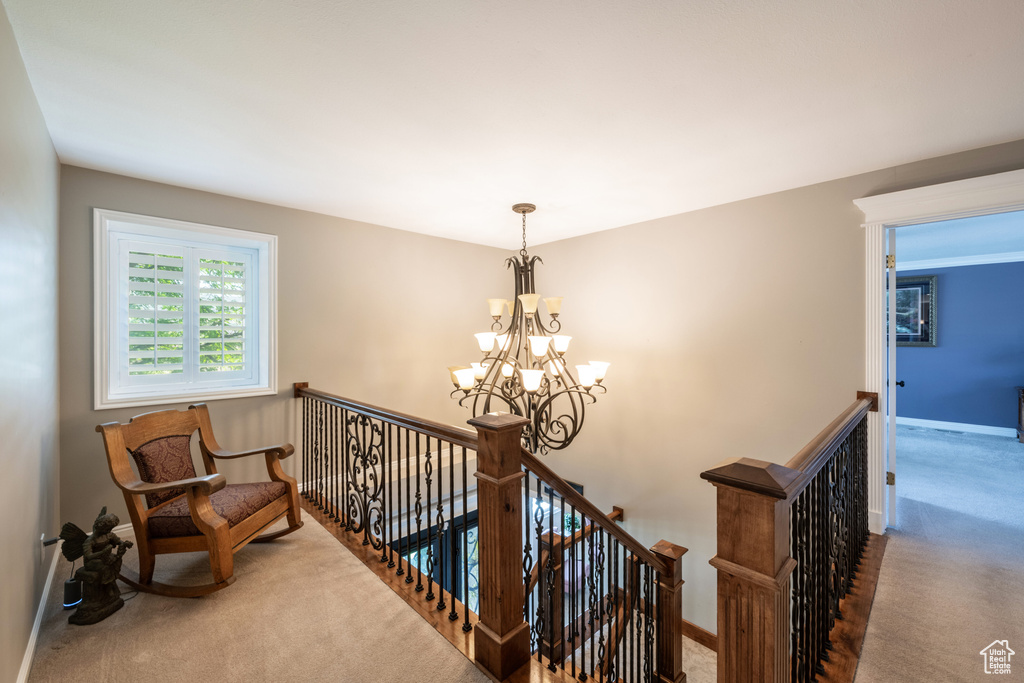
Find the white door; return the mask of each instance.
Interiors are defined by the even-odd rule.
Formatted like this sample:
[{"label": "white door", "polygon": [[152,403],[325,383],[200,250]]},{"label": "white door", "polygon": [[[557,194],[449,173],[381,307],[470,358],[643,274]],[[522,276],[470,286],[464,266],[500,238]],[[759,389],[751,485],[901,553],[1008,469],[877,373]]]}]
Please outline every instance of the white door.
[{"label": "white door", "polygon": [[896,316],[896,269],[895,265],[896,253],[896,228],[888,228],[887,269],[888,332],[886,336],[887,340],[887,376],[885,384],[887,413],[885,421],[886,437],[886,460],[887,482],[892,481],[886,488],[886,527],[896,527],[896,489],[895,484],[897,392],[896,377],[896,341],[897,337]]}]

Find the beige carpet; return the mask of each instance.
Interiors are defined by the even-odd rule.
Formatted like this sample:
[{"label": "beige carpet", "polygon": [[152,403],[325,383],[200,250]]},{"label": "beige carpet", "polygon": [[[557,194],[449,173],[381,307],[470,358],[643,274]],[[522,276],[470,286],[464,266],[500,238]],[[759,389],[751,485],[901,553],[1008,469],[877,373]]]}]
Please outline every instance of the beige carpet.
[{"label": "beige carpet", "polygon": [[[385,681],[484,682],[490,680],[314,521],[307,519],[303,529],[275,542],[248,546],[235,556],[235,583],[222,591],[197,599],[175,599],[143,594],[127,601],[122,609],[104,621],[90,626],[70,626],[60,604],[63,583],[71,567],[61,558],[42,625],[30,682],[83,680],[111,682],[282,681],[368,682]],[[191,554],[157,558],[156,580],[202,583],[210,579],[205,555]],[[137,566],[133,549],[126,555],[126,565]]]},{"label": "beige carpet", "polygon": [[[66,618],[74,612],[61,610],[62,583],[70,574],[70,565],[60,557],[41,630],[30,681],[100,680],[106,682],[131,681],[319,681],[346,682],[407,681],[484,682],[489,680],[328,533],[307,517],[305,527],[292,535],[269,544],[251,545],[235,556],[235,583],[222,591],[197,599],[174,599],[140,593],[107,620],[91,626],[69,626]],[[167,582],[206,583],[210,576],[205,554],[158,557],[156,579]],[[690,683],[715,683],[716,653],[684,637],[684,666]],[[129,550],[125,565],[137,570],[136,554]]]},{"label": "beige carpet", "polygon": [[992,680],[984,672],[981,650],[996,640],[1008,640],[1010,648],[1019,654],[1011,658],[1012,674],[999,679],[1024,680],[1024,446],[1009,438],[948,432],[900,426],[897,438],[898,528],[889,531],[889,538],[855,683],[922,681],[930,682]]}]

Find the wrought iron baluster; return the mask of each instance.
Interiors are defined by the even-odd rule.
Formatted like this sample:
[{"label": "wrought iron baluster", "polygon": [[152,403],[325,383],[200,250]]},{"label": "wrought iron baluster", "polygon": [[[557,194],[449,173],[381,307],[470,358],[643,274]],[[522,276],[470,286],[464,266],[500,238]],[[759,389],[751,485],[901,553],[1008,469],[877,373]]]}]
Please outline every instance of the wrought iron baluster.
[{"label": "wrought iron baluster", "polygon": [[598,535],[597,558],[597,581],[598,599],[597,603],[598,639],[597,659],[598,663],[598,673],[601,673],[600,669],[604,662],[606,653],[605,612],[607,589],[607,572],[605,564],[605,533],[603,528],[599,529],[595,526],[595,535]]},{"label": "wrought iron baluster", "polygon": [[393,524],[394,514],[394,492],[395,480],[393,474],[393,460],[395,456],[395,437],[398,433],[398,427],[393,425],[389,424],[388,429],[387,476],[388,483],[387,488],[387,511],[384,517],[388,540],[385,545],[389,552],[388,568],[394,568],[395,564],[394,557],[394,528]]},{"label": "wrought iron baluster", "polygon": [[654,637],[654,618],[652,588],[652,574],[651,567],[645,564],[644,569],[645,581],[644,579],[645,651],[644,676],[646,681],[653,681]]},{"label": "wrought iron baluster", "polygon": [[404,540],[402,521],[403,521],[402,484],[403,479],[402,474],[402,438],[405,430],[401,427],[396,427],[395,450],[395,458],[397,506],[394,510],[394,523],[397,529],[398,560],[397,563],[396,575],[400,576],[404,574],[403,564],[403,538]]},{"label": "wrought iron baluster", "polygon": [[341,462],[338,443],[338,432],[337,415],[340,409],[332,404],[329,408],[328,419],[328,443],[330,444],[332,477],[330,486],[331,508],[334,515],[330,518],[337,523],[341,523],[342,513],[339,505],[340,469]]},{"label": "wrought iron baluster", "polygon": [[388,562],[388,554],[390,531],[390,483],[391,461],[391,445],[392,427],[391,423],[382,423],[382,443],[380,467],[381,493],[379,497],[380,511],[379,516],[380,524],[381,556],[380,561],[384,563]]},{"label": "wrought iron baluster", "polygon": [[827,652],[828,622],[828,589],[827,585],[829,554],[829,498],[827,477],[824,468],[817,475],[815,479],[818,495],[818,554],[816,611],[817,619],[817,644],[819,664],[823,672],[823,663],[830,660]]},{"label": "wrought iron baluster", "polygon": [[[597,669],[595,659],[596,655],[595,638],[595,619],[598,607],[598,588],[597,575],[598,571],[596,560],[595,527],[591,526],[591,534],[588,540],[588,549],[590,557],[590,565],[587,574],[589,592],[588,599],[588,619],[590,662],[590,675],[595,676]],[[584,519],[584,524],[594,524],[590,520]]]},{"label": "wrought iron baluster", "polygon": [[536,602],[536,617],[534,629],[538,661],[542,661],[542,646],[545,626],[545,603],[540,582],[541,572],[545,569],[543,561],[543,540],[542,535],[543,519],[542,494],[541,481],[538,476],[536,486],[536,504],[534,512],[534,516],[538,557],[538,579],[536,589],[537,593]]},{"label": "wrought iron baluster", "polygon": [[325,419],[324,436],[325,484],[324,488],[325,494],[325,513],[328,520],[335,521],[336,517],[335,502],[333,492],[334,479],[335,475],[336,455],[333,442],[333,419],[334,406],[324,402],[324,415]]},{"label": "wrought iron baluster", "polygon": [[555,641],[556,613],[554,603],[556,548],[554,542],[554,512],[553,489],[548,488],[548,558],[545,568],[545,578],[547,609],[548,640],[547,644],[548,668],[553,671],[555,670]]},{"label": "wrought iron baluster", "polygon": [[[416,519],[416,557],[417,581],[416,592],[422,592],[424,588],[422,582],[422,560],[421,551],[422,515],[423,507],[422,502],[420,481],[422,477],[420,461],[421,450],[420,441],[420,435],[418,432],[415,439],[416,447],[416,501],[415,505]],[[426,457],[429,463],[429,451]],[[429,487],[428,489],[428,507],[429,505]],[[406,582],[410,582],[409,577]]]},{"label": "wrought iron baluster", "polygon": [[[455,589],[458,566],[458,537],[457,530],[453,522],[456,518],[455,505],[455,479],[454,448],[450,442],[447,446],[449,465],[449,543],[451,547],[449,551],[449,596],[451,607],[448,617],[450,621],[456,621],[460,618],[456,608]],[[463,516],[463,526],[467,520]]]},{"label": "wrought iron baluster", "polygon": [[309,498],[309,459],[310,443],[308,429],[309,397],[303,395],[302,399],[301,418],[301,424],[300,428],[302,436],[302,479],[303,483],[301,495],[308,500]]},{"label": "wrought iron baluster", "polygon": [[[430,445],[430,437],[427,435],[424,471],[426,485],[427,519],[427,552],[426,567],[428,579],[427,592],[425,598],[428,602],[433,601],[436,597],[433,590],[434,580],[435,561],[433,549],[434,545],[432,526],[430,522],[430,518],[432,499],[432,476],[433,472],[432,455]],[[419,441],[419,435],[417,435],[417,444]]]},{"label": "wrought iron baluster", "polygon": [[472,630],[469,614],[470,610],[470,582],[469,559],[469,543],[468,493],[467,452],[466,446],[462,446],[461,450],[462,460],[462,477],[463,543],[463,569],[464,579],[462,593],[463,599],[464,621],[462,629],[465,633]]},{"label": "wrought iron baluster", "polygon": [[[523,522],[522,527],[524,532],[525,542],[523,552],[524,611],[524,620],[532,625],[532,593],[530,582],[534,561],[532,554],[532,548],[530,528],[531,517],[530,494],[530,471],[525,469],[525,474],[523,490],[523,503],[522,508]],[[532,627],[531,630],[531,652],[532,650]]]},{"label": "wrought iron baluster", "polygon": [[574,679],[577,675],[576,652],[579,637],[578,618],[578,607],[577,600],[579,573],[578,574],[577,555],[576,520],[577,516],[575,504],[570,504],[570,512],[572,523],[570,532],[571,544],[569,548],[569,555],[570,567],[568,583],[569,587],[569,639],[571,654],[571,673]]},{"label": "wrought iron baluster", "polygon": [[[403,562],[399,562],[397,574],[406,573],[406,584],[413,584],[413,567],[412,563],[413,549],[413,523],[411,518],[413,507],[413,482],[412,478],[413,460],[409,445],[410,438],[408,429],[402,429],[402,433],[406,439],[406,451],[398,462],[399,470],[398,476],[400,481],[401,475],[400,471],[402,460],[406,465],[406,504],[404,508],[406,512],[406,529],[403,534],[399,525],[398,537],[406,539],[406,549],[402,555]],[[399,482],[398,498],[401,499],[401,490]],[[398,513],[399,524],[401,523],[401,512]],[[397,551],[402,552],[400,544]]]},{"label": "wrought iron baluster", "polygon": [[323,474],[323,424],[322,415],[324,408],[324,404],[318,400],[315,404],[314,438],[315,448],[316,472],[315,499],[317,510],[323,511],[323,495],[322,488],[324,479]]},{"label": "wrought iron baluster", "polygon": [[825,650],[832,650],[832,645],[828,636],[834,626],[837,597],[837,570],[838,532],[836,507],[837,503],[836,491],[837,485],[837,475],[836,462],[834,454],[822,471],[826,472],[825,479],[825,487],[827,499],[826,538],[828,545],[826,573],[826,609]]},{"label": "wrought iron baluster", "polygon": [[345,531],[351,531],[354,524],[352,494],[349,472],[351,465],[351,452],[352,448],[348,434],[349,414],[348,409],[340,408],[338,416],[338,435],[341,458],[342,484],[342,493],[341,504]]},{"label": "wrought iron baluster", "polygon": [[[436,520],[438,553],[437,564],[439,571],[438,582],[439,586],[437,610],[442,611],[447,607],[445,585],[451,585],[445,583],[446,567],[445,556],[450,555],[449,542],[450,533],[444,514],[444,500],[443,485],[444,481],[442,468],[443,464],[441,457],[441,445],[438,441],[437,463],[438,461]],[[430,499],[428,494],[428,504]]]},{"label": "wrought iron baluster", "polygon": [[620,587],[619,574],[619,541],[613,538],[611,547],[612,553],[612,561],[610,565],[610,588],[609,592],[611,597],[609,624],[610,624],[610,641],[614,654],[609,658],[608,663],[606,680],[618,680],[620,653],[621,622],[619,615],[620,596],[619,591]]},{"label": "wrought iron baluster", "polygon": [[630,611],[633,615],[633,627],[630,631],[630,637],[632,653],[630,659],[633,669],[633,681],[640,681],[640,593],[640,564],[637,556],[630,552]]}]

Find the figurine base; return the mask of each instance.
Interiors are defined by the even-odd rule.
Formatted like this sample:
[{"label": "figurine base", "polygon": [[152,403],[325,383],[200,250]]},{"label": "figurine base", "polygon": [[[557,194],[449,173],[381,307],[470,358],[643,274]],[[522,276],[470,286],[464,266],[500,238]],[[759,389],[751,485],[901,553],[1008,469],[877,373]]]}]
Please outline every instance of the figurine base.
[{"label": "figurine base", "polygon": [[69,618],[67,622],[77,625],[88,625],[98,623],[117,611],[124,605],[124,600],[119,596],[115,601],[99,606],[90,606],[83,610],[81,605]]}]

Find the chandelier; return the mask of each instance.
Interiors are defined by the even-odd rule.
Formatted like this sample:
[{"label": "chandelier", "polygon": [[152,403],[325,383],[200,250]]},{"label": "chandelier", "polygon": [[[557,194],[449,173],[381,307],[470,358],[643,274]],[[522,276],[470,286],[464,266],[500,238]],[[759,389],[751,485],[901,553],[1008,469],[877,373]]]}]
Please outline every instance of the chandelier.
[{"label": "chandelier", "polygon": [[[515,295],[514,299],[491,298],[487,300],[493,322],[490,331],[475,334],[482,358],[468,366],[449,366],[452,381],[456,388],[451,394],[460,404],[471,409],[474,417],[500,410],[524,417],[530,421],[523,431],[523,446],[535,453],[563,449],[573,441],[583,425],[586,404],[596,402],[596,394],[606,392],[603,382],[609,362],[591,361],[584,365],[571,365],[566,356],[572,337],[561,334],[560,312],[562,297],[543,297],[549,320],[545,322],[538,306],[542,298],[535,290],[534,267],[541,259],[526,252],[526,215],[537,209],[533,204],[521,203],[513,206],[513,211],[522,215],[522,247],[518,256],[508,257],[505,266],[515,272]],[[503,319],[507,310],[507,326]]]}]

